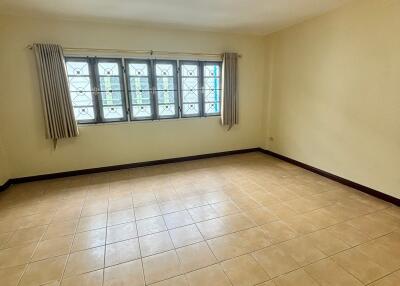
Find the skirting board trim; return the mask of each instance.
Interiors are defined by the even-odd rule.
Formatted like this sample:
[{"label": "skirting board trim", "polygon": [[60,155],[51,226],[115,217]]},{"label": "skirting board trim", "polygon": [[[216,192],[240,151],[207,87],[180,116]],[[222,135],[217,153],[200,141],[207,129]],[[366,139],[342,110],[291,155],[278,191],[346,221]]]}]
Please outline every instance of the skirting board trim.
[{"label": "skirting board trim", "polygon": [[55,173],[46,174],[33,176],[9,179],[4,185],[0,186],[0,191],[3,191],[13,184],[17,184],[37,181],[51,179],[90,174],[120,170],[133,168],[150,166],[173,163],[196,160],[210,158],[225,156],[248,153],[253,152],[259,152],[261,148],[250,148],[248,149],[243,149],[228,151],[196,155],[181,157],[165,159],[149,161],[133,163],[117,165],[102,167],[70,171]]},{"label": "skirting board trim", "polygon": [[248,149],[244,149],[197,155],[150,161],[118,165],[103,167],[70,171],[33,176],[10,179],[4,184],[0,186],[0,191],[5,191],[10,185],[37,181],[74,176],[120,170],[133,168],[150,166],[195,160],[232,155],[254,152],[261,152],[265,154],[279,159],[300,167],[327,178],[342,184],[353,188],[388,202],[398,206],[400,206],[400,199],[349,180],[330,173],[320,169],[271,151],[261,148],[250,148]]},{"label": "skirting board trim", "polygon": [[352,181],[338,176],[328,172],[301,162],[285,156],[265,149],[260,148],[260,151],[263,153],[287,162],[302,168],[317,174],[332,180],[360,191],[373,196],[398,206],[400,206],[400,199],[381,192],[377,190],[368,187]]}]

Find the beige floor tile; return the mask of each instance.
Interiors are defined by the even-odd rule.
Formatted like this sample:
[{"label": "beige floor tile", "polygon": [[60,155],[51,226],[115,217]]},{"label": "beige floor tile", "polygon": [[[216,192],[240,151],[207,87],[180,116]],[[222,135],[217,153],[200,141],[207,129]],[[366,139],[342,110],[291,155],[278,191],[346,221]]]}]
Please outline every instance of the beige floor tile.
[{"label": "beige floor tile", "polygon": [[121,224],[113,226],[108,227],[107,230],[106,242],[107,244],[125,240],[135,238],[137,237],[137,230],[136,223],[134,222],[128,222],[130,223]]},{"label": "beige floor tile", "polygon": [[47,226],[39,226],[35,227],[20,229],[14,232],[11,237],[5,245],[5,247],[13,247],[31,242],[35,242],[39,241],[45,232],[47,228]]},{"label": "beige floor tile", "polygon": [[58,237],[63,236],[70,235],[74,234],[78,223],[78,220],[69,220],[71,221],[59,222],[54,222],[49,225],[47,230],[43,238],[42,239],[44,240]]},{"label": "beige floor tile", "polygon": [[142,264],[141,260],[136,260],[110,267],[104,269],[104,282],[103,286],[143,286],[145,285],[144,281]]},{"label": "beige floor tile", "polygon": [[345,223],[341,223],[336,225],[329,228],[328,229],[335,237],[343,241],[347,244],[351,246],[355,246],[370,240],[370,238],[365,234],[360,231],[349,224]]},{"label": "beige floor tile", "polygon": [[287,253],[282,249],[278,247],[273,246],[253,253],[252,255],[268,274],[272,278],[276,277],[294,270],[300,267],[298,263],[291,257],[289,253]]},{"label": "beige floor tile", "polygon": [[173,243],[176,248],[203,241],[203,238],[201,234],[198,230],[196,226],[197,225],[188,225],[190,226],[186,226],[170,230],[169,231],[171,238]]},{"label": "beige floor tile", "polygon": [[6,232],[8,233],[4,233],[0,234],[0,249],[3,249],[6,245],[6,244],[9,240],[13,234],[13,232]]},{"label": "beige floor tile", "polygon": [[22,245],[11,248],[0,250],[0,269],[25,264],[29,262],[37,245],[37,243],[29,243],[31,244]]},{"label": "beige floor tile", "polygon": [[100,214],[98,215],[83,217],[80,219],[77,227],[77,232],[82,232],[97,229],[106,227],[107,218],[107,214]]},{"label": "beige floor tile", "polygon": [[258,225],[261,225],[269,223],[275,221],[279,220],[279,218],[269,211],[268,210],[267,208],[263,207],[260,208],[252,209],[245,212],[243,213],[247,216],[252,220]]},{"label": "beige floor tile", "polygon": [[354,276],[365,284],[370,283],[390,273],[379,265],[374,262],[367,256],[363,254],[358,250],[353,248],[340,253],[332,257],[334,261],[349,272]]},{"label": "beige floor tile", "polygon": [[324,229],[326,230],[321,230],[308,235],[307,237],[312,241],[313,245],[327,255],[332,255],[339,252],[347,249],[351,247],[343,241],[338,238],[332,233],[328,230]]},{"label": "beige floor tile", "polygon": [[289,240],[294,238],[298,236],[298,233],[287,225],[287,224],[282,221],[276,221],[261,226],[260,229],[265,232],[266,235],[269,240],[273,243],[277,243]]},{"label": "beige floor tile", "polygon": [[16,286],[23,273],[26,266],[22,265],[23,266],[16,266],[3,269],[0,269],[0,273],[1,283],[2,286]]},{"label": "beige floor tile", "polygon": [[127,262],[133,260],[140,258],[140,251],[139,246],[138,239],[133,239],[129,240],[123,241],[115,243],[106,245],[105,264],[106,267],[121,263]]},{"label": "beige floor tile", "polygon": [[224,201],[222,202],[211,204],[211,207],[214,209],[218,216],[224,216],[234,214],[241,212],[241,210],[231,201]]},{"label": "beige floor tile", "polygon": [[[170,277],[156,283],[162,285],[223,285],[227,282],[251,284],[259,275],[248,276],[253,263],[240,261],[251,256],[273,280],[262,282],[256,286],[314,285],[313,280],[320,285],[359,285],[363,282],[376,286],[397,285],[400,265],[400,213],[399,208],[350,188],[331,181],[297,167],[259,153],[247,154],[142,168],[17,185],[0,194],[0,267],[1,285],[14,284],[28,264],[34,265],[58,259],[68,254],[76,235],[74,250],[67,260],[63,285],[102,285],[104,261],[109,265],[107,285],[144,285],[140,255],[158,257],[154,263],[163,267],[153,267],[151,277]],[[230,274],[232,281],[227,280],[220,264],[210,258],[213,254],[226,266],[231,258],[231,269],[241,268]],[[38,280],[43,279],[46,286],[59,286],[57,279],[50,281],[46,277],[49,268],[41,267]],[[183,261],[178,270],[166,262],[165,253],[174,253],[172,261]],[[137,266],[131,271],[118,266],[134,262]]]},{"label": "beige floor tile", "polygon": [[163,216],[168,229],[171,229],[188,225],[193,224],[194,222],[189,214],[186,210],[185,210],[177,212],[168,214],[167,214]]},{"label": "beige floor tile", "polygon": [[24,286],[33,286],[56,282],[60,282],[61,277],[67,260],[67,255],[58,257],[51,258],[40,261],[34,262],[28,265],[26,270],[22,277],[21,281],[20,281],[19,285]]},{"label": "beige floor tile", "polygon": [[318,286],[318,285],[303,269],[299,269],[294,271],[287,274],[285,274],[275,279],[274,282],[277,286]]},{"label": "beige floor tile", "polygon": [[140,236],[142,236],[167,230],[164,220],[162,216],[156,216],[158,217],[145,218],[147,219],[140,220],[136,222],[137,226],[138,234]]},{"label": "beige floor tile", "polygon": [[232,232],[231,228],[224,223],[220,218],[216,218],[218,219],[214,219],[197,223],[196,224],[202,235],[205,239],[209,239],[215,237],[227,234]]},{"label": "beige floor tile", "polygon": [[181,275],[183,276],[179,276],[175,277],[153,284],[151,285],[153,286],[187,286],[189,285],[185,277],[185,276]]},{"label": "beige floor tile", "polygon": [[100,269],[104,267],[104,260],[105,246],[100,246],[102,247],[93,248],[77,252],[72,253],[69,257],[65,271],[64,276],[66,277],[80,274]]},{"label": "beige floor tile", "polygon": [[108,212],[110,213],[119,211],[127,209],[133,209],[133,205],[131,195],[113,200],[110,200],[108,206]]},{"label": "beige floor tile", "polygon": [[109,213],[108,216],[107,222],[107,226],[111,226],[119,224],[121,224],[133,221],[135,220],[133,209],[124,209],[126,210],[121,210],[114,212]]},{"label": "beige floor tile", "polygon": [[182,271],[185,273],[202,268],[208,266],[217,262],[217,261],[213,254],[205,242],[198,243],[183,247],[176,250],[182,265]]},{"label": "beige floor tile", "polygon": [[174,249],[170,251],[143,258],[143,265],[146,283],[149,284],[161,281],[181,274],[181,265],[178,257]]},{"label": "beige floor tile", "polygon": [[61,286],[102,286],[103,284],[103,269],[95,271],[79,275],[73,276],[63,279]]},{"label": "beige floor tile", "polygon": [[58,237],[42,241],[40,241],[34,254],[31,261],[35,261],[53,257],[68,254],[72,244],[73,238],[72,234],[68,236]]},{"label": "beige floor tile", "polygon": [[186,276],[190,286],[205,286],[203,285],[212,286],[227,286],[231,285],[231,284],[228,278],[219,265],[214,265],[186,274]]},{"label": "beige floor tile", "polygon": [[168,232],[159,232],[161,233],[157,233],[145,236],[139,238],[141,253],[143,257],[170,250],[174,248]]},{"label": "beige floor tile", "polygon": [[332,260],[328,258],[315,263],[305,267],[305,271],[318,283],[323,286],[327,285],[332,286],[344,286],[342,285],[351,286],[359,286],[364,285],[360,282],[350,274],[344,270],[339,266]]},{"label": "beige floor tile", "polygon": [[157,204],[152,204],[154,205],[149,205],[138,207],[137,206],[134,210],[136,219],[138,220],[162,215],[159,207]]},{"label": "beige floor tile", "polygon": [[395,230],[397,227],[396,225],[392,224],[387,220],[377,218],[377,214],[372,214],[374,215],[368,215],[353,219],[353,220],[348,221],[348,224],[359,230],[363,233],[367,234],[370,237],[375,238],[389,233]]},{"label": "beige floor tile", "polygon": [[314,232],[320,229],[316,226],[303,215],[299,215],[291,217],[282,220],[282,221],[297,233],[302,235]]},{"label": "beige floor tile", "polygon": [[182,201],[178,200],[171,200],[173,201],[169,201],[161,203],[159,206],[162,214],[166,214],[181,211],[185,209],[185,208]]},{"label": "beige floor tile", "polygon": [[190,209],[188,211],[194,222],[199,222],[211,219],[216,218],[219,216],[217,212],[209,205],[204,205],[206,206],[202,206]]},{"label": "beige floor tile", "polygon": [[385,244],[382,239],[378,239],[358,246],[354,249],[367,256],[370,260],[379,265],[383,267],[387,272],[392,272],[400,268],[400,243],[395,246],[396,247],[391,247]]},{"label": "beige floor tile", "polygon": [[272,281],[268,281],[258,285],[256,286],[277,286],[274,281],[270,280]]},{"label": "beige floor tile", "polygon": [[398,286],[400,279],[400,270],[398,271],[393,273],[369,285],[372,286]]},{"label": "beige floor tile", "polygon": [[286,252],[290,254],[290,255],[300,266],[304,266],[313,262],[321,259],[327,256],[319,250],[319,249],[315,247],[314,242],[308,237],[299,237],[301,238],[296,238],[283,243],[278,246]]},{"label": "beige floor tile", "polygon": [[102,229],[91,230],[89,231],[78,233],[75,236],[71,251],[72,252],[74,252],[99,246],[105,245],[106,233],[106,228],[102,228]]},{"label": "beige floor tile", "polygon": [[221,264],[225,272],[234,286],[250,286],[255,285],[261,283],[270,279],[268,275],[253,257],[249,255],[245,255],[229,260],[225,261]]}]

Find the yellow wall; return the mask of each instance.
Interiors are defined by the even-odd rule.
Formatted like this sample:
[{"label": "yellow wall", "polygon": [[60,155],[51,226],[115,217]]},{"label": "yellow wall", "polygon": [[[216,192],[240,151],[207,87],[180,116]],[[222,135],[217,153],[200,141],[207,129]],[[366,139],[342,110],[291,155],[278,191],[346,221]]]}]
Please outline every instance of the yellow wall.
[{"label": "yellow wall", "polygon": [[361,0],[341,9],[271,35],[266,40],[266,55],[267,65],[265,77],[266,83],[267,104],[265,112],[269,112],[265,138],[265,147],[279,153],[378,190],[399,198],[400,192],[400,0]]},{"label": "yellow wall", "polygon": [[[104,166],[223,151],[256,147],[262,144],[263,123],[260,119],[262,115],[263,81],[262,73],[263,67],[264,46],[263,37],[177,30],[150,29],[107,23],[97,23],[14,17],[4,17],[0,23],[0,32],[2,51],[0,55],[0,75],[2,90],[1,95],[3,103],[0,108],[0,120],[5,122],[4,143],[8,153],[13,177],[17,177]],[[24,47],[35,42],[50,42],[69,47],[83,47],[136,49],[219,53],[225,51],[234,51],[242,54],[239,69],[240,115],[240,125],[227,132],[220,126],[218,117],[100,125],[80,126],[80,137],[60,142],[56,151],[52,151],[52,143],[45,139],[44,126],[35,63],[33,53]]]},{"label": "yellow wall", "polygon": [[4,184],[9,178],[10,180],[10,175],[9,171],[8,160],[2,141],[1,136],[1,132],[0,135],[0,186]]}]

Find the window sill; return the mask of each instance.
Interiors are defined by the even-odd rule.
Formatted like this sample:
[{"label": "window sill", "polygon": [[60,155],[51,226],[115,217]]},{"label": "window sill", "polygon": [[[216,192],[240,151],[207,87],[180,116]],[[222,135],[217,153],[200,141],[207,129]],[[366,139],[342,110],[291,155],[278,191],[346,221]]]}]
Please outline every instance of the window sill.
[{"label": "window sill", "polygon": [[135,124],[143,124],[141,123],[148,124],[152,124],[156,123],[176,121],[187,120],[204,120],[219,119],[221,115],[209,115],[211,116],[199,117],[190,117],[174,118],[158,119],[154,120],[150,119],[146,120],[138,120],[124,121],[116,122],[96,123],[78,123],[79,128],[91,127],[96,126],[120,125]]}]

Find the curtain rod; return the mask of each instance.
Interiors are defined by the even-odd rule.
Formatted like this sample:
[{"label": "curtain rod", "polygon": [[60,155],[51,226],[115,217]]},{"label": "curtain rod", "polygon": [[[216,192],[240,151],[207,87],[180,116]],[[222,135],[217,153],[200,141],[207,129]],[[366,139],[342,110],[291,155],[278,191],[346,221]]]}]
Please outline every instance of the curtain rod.
[{"label": "curtain rod", "polygon": [[[205,56],[218,57],[222,57],[222,54],[209,53],[205,53],[197,52],[199,53],[187,52],[171,52],[167,51],[147,50],[141,50],[119,49],[110,49],[104,48],[106,49],[92,48],[79,48],[67,47],[63,47],[64,52],[65,51],[76,52],[101,52],[105,53],[109,52],[116,53],[127,53],[144,54],[148,54],[152,55],[156,54],[163,55],[170,55],[191,56]],[[28,50],[33,48],[32,44],[27,46]],[[238,57],[240,58],[243,56],[239,54]]]}]

